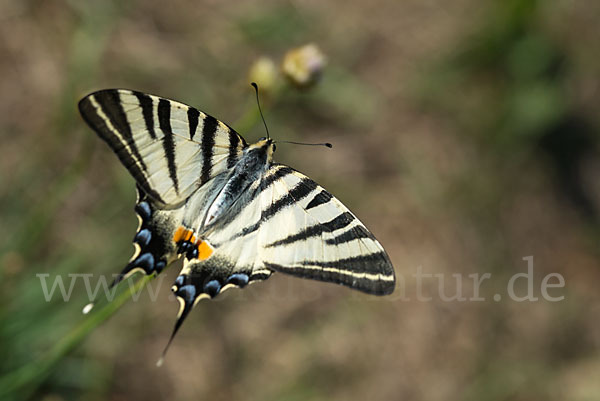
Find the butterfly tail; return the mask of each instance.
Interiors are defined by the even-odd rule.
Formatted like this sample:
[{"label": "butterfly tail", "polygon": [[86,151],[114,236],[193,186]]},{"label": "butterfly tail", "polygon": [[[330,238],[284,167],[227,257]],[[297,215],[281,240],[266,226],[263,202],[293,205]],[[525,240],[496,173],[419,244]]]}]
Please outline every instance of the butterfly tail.
[{"label": "butterfly tail", "polygon": [[217,293],[208,293],[203,291],[202,284],[206,277],[206,274],[195,275],[192,270],[184,268],[184,270],[177,278],[171,289],[179,302],[180,306],[175,325],[169,340],[160,358],[157,363],[157,366],[161,366],[168,350],[175,336],[189,313],[200,299],[205,298],[210,298]]}]

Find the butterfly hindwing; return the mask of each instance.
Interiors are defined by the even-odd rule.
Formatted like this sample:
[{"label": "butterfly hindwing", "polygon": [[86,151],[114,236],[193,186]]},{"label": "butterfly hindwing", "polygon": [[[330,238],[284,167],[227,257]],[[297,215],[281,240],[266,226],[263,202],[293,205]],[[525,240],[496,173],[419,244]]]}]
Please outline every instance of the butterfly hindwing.
[{"label": "butterfly hindwing", "polygon": [[115,280],[112,285],[116,284],[137,272],[142,272],[148,275],[161,273],[163,269],[178,258],[176,245],[172,240],[174,230],[180,225],[183,210],[162,210],[156,206],[152,200],[138,187],[135,211],[138,217],[139,225],[133,240],[135,251],[129,262]]},{"label": "butterfly hindwing", "polygon": [[92,93],[81,100],[79,104],[80,112],[86,121],[113,150],[146,194],[163,206],[173,207],[181,204],[199,187],[216,175],[230,169],[238,160],[242,151],[247,145],[243,138],[227,125],[196,109],[174,101],[135,91],[120,89],[110,89]]}]

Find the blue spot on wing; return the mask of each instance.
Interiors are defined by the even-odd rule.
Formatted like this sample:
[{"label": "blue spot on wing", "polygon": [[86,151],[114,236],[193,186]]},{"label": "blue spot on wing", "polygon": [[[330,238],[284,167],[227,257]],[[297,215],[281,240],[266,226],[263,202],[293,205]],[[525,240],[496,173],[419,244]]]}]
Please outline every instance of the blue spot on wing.
[{"label": "blue spot on wing", "polygon": [[247,285],[249,281],[249,277],[247,274],[241,273],[235,273],[237,274],[232,274],[227,280],[228,285],[229,284],[233,284],[238,286],[241,288]]},{"label": "blue spot on wing", "polygon": [[204,285],[203,291],[212,297],[216,296],[219,292],[221,288],[221,283],[217,280],[211,280]]},{"label": "blue spot on wing", "polygon": [[136,234],[134,238],[134,242],[139,243],[140,247],[145,248],[150,243],[152,236],[151,231],[146,228],[141,230]]},{"label": "blue spot on wing", "polygon": [[147,202],[143,201],[143,202],[138,203],[135,208],[135,210],[142,219],[144,221],[149,220],[152,214],[152,212],[150,206]]},{"label": "blue spot on wing", "polygon": [[150,253],[145,253],[141,255],[134,261],[133,266],[142,268],[146,273],[147,274],[149,274],[154,270],[155,264],[154,256]]},{"label": "blue spot on wing", "polygon": [[193,304],[194,301],[196,296],[196,289],[194,285],[190,284],[188,284],[178,289],[176,295],[182,298],[183,298],[187,305],[188,304]]},{"label": "blue spot on wing", "polygon": [[179,275],[176,279],[174,283],[177,287],[181,287],[184,283],[185,279],[185,276],[183,275]]}]

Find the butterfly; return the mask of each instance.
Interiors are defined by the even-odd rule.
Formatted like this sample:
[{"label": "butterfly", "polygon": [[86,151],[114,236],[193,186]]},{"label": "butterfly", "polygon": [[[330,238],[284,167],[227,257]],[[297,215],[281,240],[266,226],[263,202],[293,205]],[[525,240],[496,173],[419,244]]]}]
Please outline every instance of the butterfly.
[{"label": "butterfly", "polygon": [[274,272],[339,284],[371,294],[382,295],[393,293],[395,285],[394,269],[383,247],[358,219],[336,198],[308,177],[288,166],[272,161],[277,144],[268,136],[251,145],[228,125],[194,108],[165,98],[125,89],[106,89],[89,94],[79,102],[79,110],[84,120],[111,148],[136,181],[138,197],[135,207],[140,223],[133,240],[136,251],[113,285],[137,272],[154,276],[179,258],[184,258],[183,268],[171,288],[181,305],[170,342],[193,307],[201,299],[212,298],[229,288],[246,286],[254,282],[268,279]]}]

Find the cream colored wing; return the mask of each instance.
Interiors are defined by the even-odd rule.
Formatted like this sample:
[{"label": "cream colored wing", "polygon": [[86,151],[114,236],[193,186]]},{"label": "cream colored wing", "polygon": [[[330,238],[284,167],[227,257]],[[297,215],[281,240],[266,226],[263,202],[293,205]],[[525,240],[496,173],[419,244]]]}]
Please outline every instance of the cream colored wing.
[{"label": "cream colored wing", "polygon": [[190,195],[211,178],[234,166],[246,144],[243,138],[227,125],[196,109],[174,101],[135,91],[120,89],[108,89],[93,93],[80,100],[79,109],[85,120],[112,149],[135,179],[141,188],[154,202],[163,207],[173,208],[183,203]]},{"label": "cream colored wing", "polygon": [[184,267],[172,288],[181,303],[175,332],[198,300],[214,297],[227,288],[245,286],[254,281],[267,279],[273,272],[280,272],[300,277],[341,284],[357,290],[376,295],[384,295],[393,292],[395,285],[394,269],[383,247],[358,219],[339,200],[306,176],[284,165],[273,164],[261,181],[256,183],[225,218],[223,222],[201,237],[211,249],[200,257],[185,261]]}]

